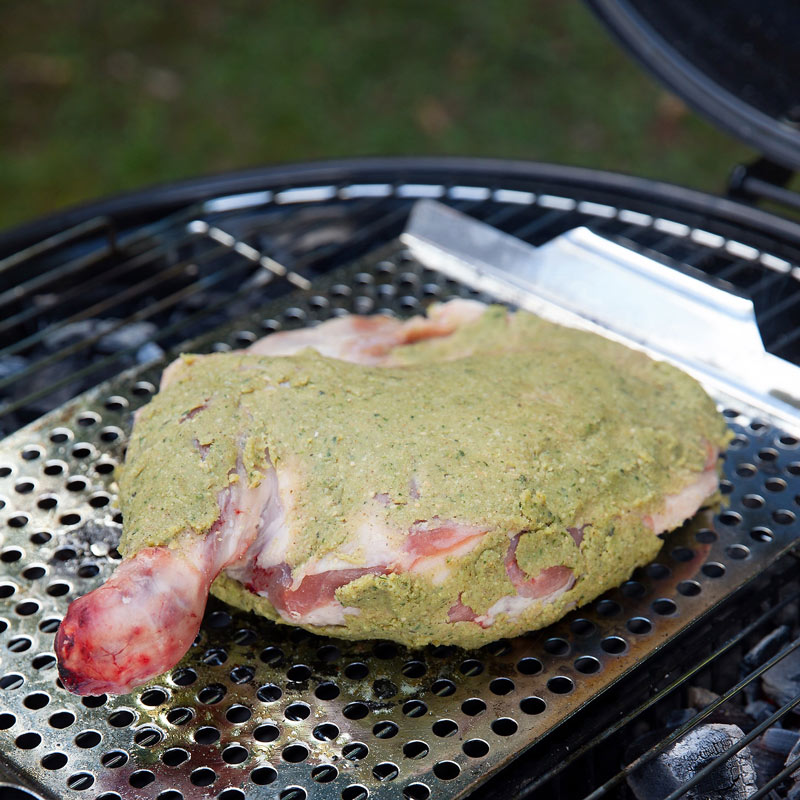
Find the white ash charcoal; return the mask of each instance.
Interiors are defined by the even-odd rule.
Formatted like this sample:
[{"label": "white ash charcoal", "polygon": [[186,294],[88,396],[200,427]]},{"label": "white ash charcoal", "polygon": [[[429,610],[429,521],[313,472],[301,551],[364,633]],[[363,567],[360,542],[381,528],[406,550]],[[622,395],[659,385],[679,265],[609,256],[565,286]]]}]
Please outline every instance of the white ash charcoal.
[{"label": "white ash charcoal", "polygon": [[99,352],[111,354],[119,351],[141,347],[151,340],[157,333],[157,327],[154,323],[147,321],[137,321],[123,326],[107,334],[100,339],[96,346]]},{"label": "white ash charcoal", "polygon": [[[637,800],[659,800],[683,786],[708,764],[743,737],[743,731],[735,725],[707,724],[690,731],[667,750],[628,776],[628,783]],[[746,746],[730,757],[683,795],[688,800],[744,800],[757,790],[756,773],[751,752]]]},{"label": "white ash charcoal", "polygon": [[164,350],[157,344],[153,342],[147,342],[138,349],[136,355],[136,359],[139,364],[143,364],[161,359],[164,355]]},{"label": "white ash charcoal", "polygon": [[[757,725],[764,721],[776,711],[775,705],[764,700],[756,700],[747,704],[745,708],[745,712],[753,721]],[[779,719],[773,725],[777,727],[781,727],[781,723]]]},{"label": "white ash charcoal", "polygon": [[0,379],[5,379],[23,371],[28,365],[28,360],[22,356],[10,355],[0,357]]},{"label": "white ash charcoal", "polygon": [[800,733],[777,727],[770,727],[750,745],[751,751],[759,785],[762,786],[774,777],[784,767],[786,759],[800,738]]},{"label": "white ash charcoal", "polygon": [[[761,682],[763,693],[780,707],[800,696],[800,648],[789,653],[762,675]],[[792,709],[795,714],[800,714],[800,707],[796,706]]]},{"label": "white ash charcoal", "polygon": [[781,625],[759,641],[742,659],[743,666],[746,667],[748,672],[760,666],[778,653],[789,640],[791,636],[791,631],[788,625]]},{"label": "white ash charcoal", "polygon": [[702,709],[719,699],[720,696],[716,693],[703,687],[695,686],[690,686],[687,693],[688,704],[691,708]]},{"label": "white ash charcoal", "polygon": [[113,319],[88,319],[67,324],[49,333],[43,340],[44,346],[53,351],[58,350],[83,341],[88,338],[106,333],[117,321]]},{"label": "white ash charcoal", "polygon": [[[740,670],[741,677],[745,676],[777,654],[788,642],[791,636],[791,629],[786,625],[781,625],[760,640],[742,659]],[[752,702],[758,699],[759,692],[757,682],[753,681],[744,688],[744,694],[748,702]]]}]

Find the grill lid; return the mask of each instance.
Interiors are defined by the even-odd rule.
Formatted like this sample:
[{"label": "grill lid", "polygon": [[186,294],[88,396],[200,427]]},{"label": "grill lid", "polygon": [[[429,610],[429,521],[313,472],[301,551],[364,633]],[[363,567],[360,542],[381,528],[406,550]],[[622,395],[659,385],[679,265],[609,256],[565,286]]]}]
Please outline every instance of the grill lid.
[{"label": "grill lid", "polygon": [[690,1],[665,3],[658,0],[588,0],[589,5],[629,52],[658,79],[716,125],[780,164],[795,170],[800,168],[800,58],[796,44],[800,36],[800,17],[792,0],[773,0],[767,4],[744,0],[710,0],[700,3]]}]

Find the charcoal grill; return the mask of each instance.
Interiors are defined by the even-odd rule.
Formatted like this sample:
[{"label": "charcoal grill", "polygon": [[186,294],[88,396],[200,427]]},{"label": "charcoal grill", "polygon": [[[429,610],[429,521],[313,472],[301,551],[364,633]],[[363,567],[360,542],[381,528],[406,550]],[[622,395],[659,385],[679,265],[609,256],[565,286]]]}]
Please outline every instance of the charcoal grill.
[{"label": "charcoal grill", "polygon": [[[422,265],[398,240],[414,201],[433,198],[536,246],[579,226],[737,289],[752,298],[765,346],[772,353],[800,365],[800,224],[733,200],[614,174],[537,164],[449,159],[377,159],[260,170],[147,191],[40,220],[0,236],[0,425],[5,436],[0,453],[0,768],[20,796],[130,798],[279,798],[454,797],[631,797],[625,776],[691,729],[732,709],[766,669],[800,648],[794,640],[743,674],[739,657],[776,624],[796,618],[800,591],[793,546],[800,530],[800,431],[729,405],[722,408],[736,436],[724,464],[724,506],[708,509],[667,539],[659,557],[621,586],[547,630],[469,652],[432,647],[416,653],[386,642],[348,643],[279,627],[211,601],[197,642],[177,669],[125,697],[74,698],[58,686],[51,639],[70,600],[99,584],[113,569],[122,520],[117,509],[113,468],[122,459],[133,412],[153,394],[163,364],[188,339],[199,353],[239,347],[275,330],[303,326],[344,313],[419,313],[429,301],[483,294]],[[688,685],[713,686],[720,698],[634,753],[625,750],[644,730],[659,730],[668,712],[685,706]],[[797,758],[753,795],[764,798],[800,765]],[[760,724],[788,718],[800,695]],[[697,774],[675,797],[703,779]]]}]

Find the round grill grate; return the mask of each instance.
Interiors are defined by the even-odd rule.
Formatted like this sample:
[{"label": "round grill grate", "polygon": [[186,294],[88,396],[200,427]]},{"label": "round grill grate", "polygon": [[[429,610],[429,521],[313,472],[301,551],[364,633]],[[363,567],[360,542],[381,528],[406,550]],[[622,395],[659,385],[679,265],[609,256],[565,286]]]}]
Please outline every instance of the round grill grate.
[{"label": "round grill grate", "polygon": [[[134,798],[281,798],[452,797],[474,787],[783,552],[797,535],[800,509],[800,450],[797,437],[726,409],[736,435],[725,462],[724,507],[718,514],[708,509],[667,539],[658,559],[617,589],[547,630],[468,652],[450,647],[431,647],[416,653],[388,642],[344,642],[269,623],[211,601],[194,647],[175,670],[127,696],[75,698],[59,687],[52,648],[53,636],[69,602],[107,578],[120,556],[115,548],[121,529],[113,470],[122,459],[133,412],[155,392],[158,370],[120,376],[8,438],[0,447],[0,738],[4,760],[44,791],[65,797]],[[394,245],[374,257],[320,279],[311,290],[290,294],[279,304],[191,347],[199,352],[241,346],[268,331],[311,324],[339,313],[384,311],[405,315],[421,310],[427,300],[474,293],[421,267]]]}]

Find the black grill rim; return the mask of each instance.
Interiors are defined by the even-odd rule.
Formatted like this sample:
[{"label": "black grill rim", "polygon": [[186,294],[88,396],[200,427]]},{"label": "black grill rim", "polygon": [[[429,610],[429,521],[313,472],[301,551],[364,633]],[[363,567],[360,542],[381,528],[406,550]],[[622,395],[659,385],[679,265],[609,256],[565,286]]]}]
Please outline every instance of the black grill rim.
[{"label": "black grill rim", "polygon": [[0,259],[55,234],[98,217],[105,217],[113,227],[124,228],[149,222],[189,205],[216,197],[288,186],[296,187],[347,182],[458,183],[473,180],[482,185],[501,185],[505,188],[536,189],[541,182],[551,192],[563,187],[586,193],[587,198],[608,202],[616,196],[662,206],[673,214],[678,211],[704,215],[710,220],[733,224],[753,233],[778,238],[778,250],[783,243],[800,247],[800,223],[740,202],[670,183],[620,173],[566,165],[517,160],[459,157],[416,157],[392,156],[308,162],[262,167],[161,184],[58,211],[0,233]]}]

